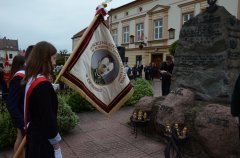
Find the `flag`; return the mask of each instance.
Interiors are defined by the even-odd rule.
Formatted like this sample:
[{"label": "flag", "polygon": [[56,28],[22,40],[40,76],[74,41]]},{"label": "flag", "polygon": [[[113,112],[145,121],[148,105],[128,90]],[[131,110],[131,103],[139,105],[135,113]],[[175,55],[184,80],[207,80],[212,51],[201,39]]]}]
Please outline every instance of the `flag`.
[{"label": "flag", "polygon": [[58,77],[55,82],[60,78],[62,81],[78,92],[100,111],[109,116],[111,115],[118,109],[130,98],[133,93],[133,89],[129,79],[124,70],[124,67],[119,54],[116,46],[113,40],[109,30],[104,21],[104,18],[102,14],[97,14],[94,18],[92,22],[84,33],[82,37],[70,56],[60,72]]},{"label": "flag", "polygon": [[141,36],[141,38],[139,39],[144,40],[144,33],[142,31]]},{"label": "flag", "polygon": [[5,59],[3,73],[4,80],[5,80],[7,84],[10,78],[10,67],[8,57],[7,50],[6,52]]}]

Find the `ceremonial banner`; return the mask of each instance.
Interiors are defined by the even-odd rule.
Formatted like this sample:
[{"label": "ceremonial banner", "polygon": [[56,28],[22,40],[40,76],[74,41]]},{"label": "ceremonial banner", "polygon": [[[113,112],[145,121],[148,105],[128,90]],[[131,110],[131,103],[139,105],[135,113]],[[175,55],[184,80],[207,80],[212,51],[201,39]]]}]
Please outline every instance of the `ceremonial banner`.
[{"label": "ceremonial banner", "polygon": [[3,73],[4,80],[5,80],[7,84],[10,78],[10,69],[8,57],[7,50],[6,52],[5,59]]},{"label": "ceremonial banner", "polygon": [[131,84],[124,70],[124,67],[114,42],[108,28],[104,22],[104,18],[102,14],[97,14],[94,18],[92,22],[84,33],[80,40],[78,44],[73,51],[60,73],[59,76],[62,81],[77,91],[90,102],[94,106],[100,111],[107,115],[110,115],[126,102],[133,93],[133,89]]}]

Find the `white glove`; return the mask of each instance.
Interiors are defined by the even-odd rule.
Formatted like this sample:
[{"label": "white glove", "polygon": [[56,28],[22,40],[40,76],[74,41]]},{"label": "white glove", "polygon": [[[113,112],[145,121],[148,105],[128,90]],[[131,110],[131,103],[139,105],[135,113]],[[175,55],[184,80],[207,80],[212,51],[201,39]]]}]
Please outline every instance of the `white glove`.
[{"label": "white glove", "polygon": [[62,158],[61,148],[59,147],[58,149],[54,149],[54,152],[55,158]]},{"label": "white glove", "polygon": [[59,84],[52,84],[53,87],[55,91],[59,90],[60,89]]}]

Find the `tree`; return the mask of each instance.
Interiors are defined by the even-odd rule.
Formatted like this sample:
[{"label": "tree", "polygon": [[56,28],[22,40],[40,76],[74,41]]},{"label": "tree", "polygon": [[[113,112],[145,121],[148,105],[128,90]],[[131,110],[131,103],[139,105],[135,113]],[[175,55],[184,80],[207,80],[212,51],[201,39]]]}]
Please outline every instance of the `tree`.
[{"label": "tree", "polygon": [[60,50],[59,53],[60,55],[64,55],[65,56],[68,52],[65,48],[64,50]]},{"label": "tree", "polygon": [[174,56],[176,49],[178,45],[178,40],[176,41],[170,45],[169,50],[170,54]]},{"label": "tree", "polygon": [[65,56],[67,56],[68,52],[65,48],[64,50],[60,50],[57,56],[56,65],[64,65],[65,61]]}]

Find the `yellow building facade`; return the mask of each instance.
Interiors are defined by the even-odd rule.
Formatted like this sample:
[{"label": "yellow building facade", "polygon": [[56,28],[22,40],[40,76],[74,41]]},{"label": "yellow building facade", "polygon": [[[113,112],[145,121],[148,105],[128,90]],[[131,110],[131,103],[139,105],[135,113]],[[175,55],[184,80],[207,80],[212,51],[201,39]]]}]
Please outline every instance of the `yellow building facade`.
[{"label": "yellow building facade", "polygon": [[[179,33],[183,23],[205,10],[208,6],[207,0],[136,0],[134,1],[114,9],[110,9],[108,18],[109,24],[109,28],[111,32],[113,39],[118,47],[125,47],[125,63],[132,67],[141,63],[145,66],[151,64],[152,64],[160,68],[160,64],[166,59],[166,55],[169,54],[169,47],[173,42],[177,41],[179,37]],[[215,3],[220,6],[224,6],[229,12],[237,18],[240,19],[240,0],[219,0]]]}]

